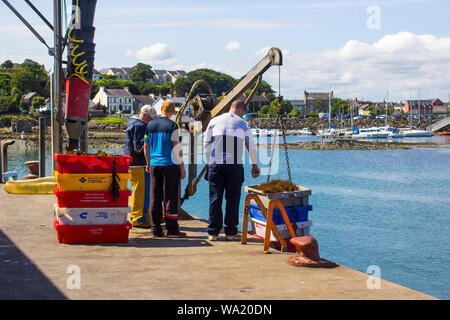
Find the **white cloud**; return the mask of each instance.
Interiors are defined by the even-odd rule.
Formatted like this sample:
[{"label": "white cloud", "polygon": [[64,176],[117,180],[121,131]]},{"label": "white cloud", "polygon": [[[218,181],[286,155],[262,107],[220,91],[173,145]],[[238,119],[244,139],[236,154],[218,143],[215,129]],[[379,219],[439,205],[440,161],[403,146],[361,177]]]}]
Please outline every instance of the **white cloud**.
[{"label": "white cloud", "polygon": [[241,44],[237,41],[231,41],[225,46],[225,50],[228,51],[232,52],[233,51],[237,51],[241,49],[242,48],[242,44]]},{"label": "white cloud", "polygon": [[[174,57],[171,54],[166,43],[156,43],[147,47],[143,47],[135,52],[134,56],[139,60],[146,63],[151,63],[166,62]],[[128,51],[127,55],[133,54]]]},{"label": "white cloud", "polygon": [[[396,34],[387,35],[372,44],[354,40],[350,40],[343,46],[337,49],[318,52],[298,53],[292,53],[284,56],[284,65],[281,70],[282,90],[289,96],[302,96],[303,90],[312,91],[316,90],[325,91],[331,86],[337,96],[349,98],[356,97],[382,100],[388,89],[392,99],[403,100],[409,98],[410,87],[416,94],[420,88],[422,98],[435,98],[438,91],[444,97],[450,85],[450,74],[444,70],[450,70],[450,38],[446,37],[438,38],[433,35],[418,35],[408,32],[400,32]],[[269,72],[270,83],[278,83],[278,73]]]}]

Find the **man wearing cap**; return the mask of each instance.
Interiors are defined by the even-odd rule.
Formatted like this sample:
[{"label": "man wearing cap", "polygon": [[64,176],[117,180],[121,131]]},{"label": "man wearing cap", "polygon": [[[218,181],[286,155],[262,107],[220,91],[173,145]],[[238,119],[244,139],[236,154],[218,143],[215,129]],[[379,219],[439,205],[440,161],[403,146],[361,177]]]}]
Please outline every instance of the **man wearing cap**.
[{"label": "man wearing cap", "polygon": [[161,237],[165,236],[161,226],[161,221],[163,214],[162,203],[164,202],[165,223],[168,237],[183,237],[187,235],[179,230],[178,217],[179,189],[180,179],[184,179],[186,173],[182,157],[179,128],[177,124],[170,119],[175,112],[175,103],[170,100],[165,100],[161,109],[161,117],[151,122],[147,125],[147,129],[144,140],[144,150],[147,163],[146,171],[150,173],[151,180],[150,195],[151,199],[150,210],[152,218],[152,234],[156,237]]},{"label": "man wearing cap", "polygon": [[124,153],[133,157],[129,170],[131,175],[130,182],[133,189],[131,208],[131,218],[133,227],[140,228],[151,228],[151,222],[149,213],[150,195],[150,176],[146,170],[146,161],[144,153],[144,140],[147,124],[156,117],[156,110],[151,105],[144,105],[140,111],[139,117],[132,117],[128,118],[125,142]]},{"label": "man wearing cap", "polygon": [[[245,146],[249,152],[252,165],[251,173],[254,179],[260,175],[260,170],[257,164],[257,158],[256,145],[253,139],[251,128],[248,122],[241,117],[246,113],[246,106],[240,99],[232,103],[229,112],[214,118],[209,123],[205,135],[204,146],[208,169],[205,177],[209,182],[209,224],[207,229],[210,241],[216,241],[224,223],[225,223],[225,240],[240,240],[241,236],[237,228],[239,221],[239,208],[241,193],[241,189],[244,179],[243,156],[243,147]],[[222,204],[224,195],[226,200],[226,211],[223,219]]]}]

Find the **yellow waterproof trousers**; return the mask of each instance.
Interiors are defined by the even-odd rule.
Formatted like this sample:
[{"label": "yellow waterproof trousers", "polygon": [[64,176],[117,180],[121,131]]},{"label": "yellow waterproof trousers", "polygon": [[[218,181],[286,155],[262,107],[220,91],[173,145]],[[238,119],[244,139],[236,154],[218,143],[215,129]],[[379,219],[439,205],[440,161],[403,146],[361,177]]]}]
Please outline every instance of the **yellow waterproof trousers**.
[{"label": "yellow waterproof trousers", "polygon": [[130,175],[130,182],[133,189],[132,197],[131,210],[131,221],[133,226],[147,226],[151,225],[150,214],[149,216],[150,194],[150,174],[145,171],[145,167],[129,167]]}]

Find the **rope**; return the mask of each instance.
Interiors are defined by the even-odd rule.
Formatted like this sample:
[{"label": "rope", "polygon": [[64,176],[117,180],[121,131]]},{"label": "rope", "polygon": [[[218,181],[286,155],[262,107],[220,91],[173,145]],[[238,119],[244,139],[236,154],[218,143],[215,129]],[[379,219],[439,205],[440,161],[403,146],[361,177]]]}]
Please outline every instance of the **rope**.
[{"label": "rope", "polygon": [[112,177],[112,182],[110,187],[110,191],[113,198],[114,202],[117,202],[120,195],[119,191],[120,189],[120,185],[119,187],[118,181],[120,181],[120,179],[116,172],[116,157],[114,156],[113,164]]}]

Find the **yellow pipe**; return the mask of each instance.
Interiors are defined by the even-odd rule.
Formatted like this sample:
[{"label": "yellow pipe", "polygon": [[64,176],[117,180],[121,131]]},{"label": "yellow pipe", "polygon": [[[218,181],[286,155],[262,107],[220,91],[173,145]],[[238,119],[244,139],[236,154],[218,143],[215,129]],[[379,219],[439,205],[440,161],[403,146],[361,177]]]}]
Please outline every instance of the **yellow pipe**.
[{"label": "yellow pipe", "polygon": [[207,82],[204,80],[200,79],[196,81],[191,88],[190,92],[189,92],[188,96],[183,104],[180,108],[176,115],[175,122],[179,123],[180,122],[181,122],[183,112],[191,98],[192,95],[197,86],[198,86],[201,84],[203,84],[208,90],[210,94],[213,94],[213,92],[211,88]]}]

